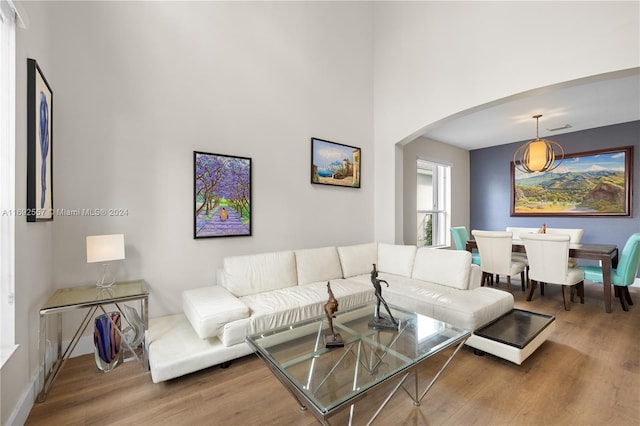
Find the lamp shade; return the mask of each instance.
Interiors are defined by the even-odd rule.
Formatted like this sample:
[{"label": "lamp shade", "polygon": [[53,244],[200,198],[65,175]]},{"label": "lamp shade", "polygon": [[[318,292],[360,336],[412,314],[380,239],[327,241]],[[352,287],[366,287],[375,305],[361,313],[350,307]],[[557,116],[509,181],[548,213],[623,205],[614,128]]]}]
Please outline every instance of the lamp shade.
[{"label": "lamp shade", "polygon": [[558,142],[538,138],[538,120],[543,115],[535,115],[537,122],[536,139],[521,146],[515,151],[513,162],[516,168],[522,172],[527,173],[547,172],[556,169],[562,162],[564,158],[564,150]]},{"label": "lamp shade", "polygon": [[120,260],[125,259],[124,234],[113,234],[107,235],[86,236],[86,245],[87,263],[104,262],[115,260]]}]

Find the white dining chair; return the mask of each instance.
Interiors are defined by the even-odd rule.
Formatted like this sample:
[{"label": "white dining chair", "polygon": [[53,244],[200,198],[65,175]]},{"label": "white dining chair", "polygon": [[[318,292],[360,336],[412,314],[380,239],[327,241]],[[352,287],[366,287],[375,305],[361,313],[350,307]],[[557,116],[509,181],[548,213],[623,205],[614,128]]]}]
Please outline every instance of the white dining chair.
[{"label": "white dining chair", "polygon": [[[536,233],[540,230],[538,228],[520,227],[516,227],[506,226],[506,232],[512,232],[513,236],[513,240],[520,240],[520,235],[526,233]],[[525,264],[525,274],[527,285],[529,285],[529,265],[526,253],[522,252],[513,252],[512,255],[512,260],[521,262]]]},{"label": "white dining chair", "polygon": [[[576,228],[547,228],[546,231],[547,234],[556,235],[570,235],[570,244],[577,244],[581,242],[581,239],[584,233],[584,229]],[[568,261],[568,265],[571,269],[577,267],[577,259],[570,257]]]},{"label": "white dining chair", "polygon": [[[570,239],[570,235],[548,234],[522,234],[521,238],[524,244],[529,262],[529,270],[530,288],[527,301],[531,301],[538,283],[562,285],[563,302],[565,310],[570,310],[569,300],[573,301],[576,289],[580,299],[580,303],[584,304],[584,271],[574,268],[569,268],[568,263]],[[541,284],[541,295],[544,295],[544,286]]]},{"label": "white dining chair", "polygon": [[493,231],[473,230],[472,233],[476,242],[481,259],[482,281],[482,285],[486,284],[493,284],[493,274],[507,276],[507,286],[509,291],[511,291],[511,276],[520,274],[522,286],[522,291],[524,291],[526,282],[524,272],[526,264],[512,259],[512,233],[503,231]]}]

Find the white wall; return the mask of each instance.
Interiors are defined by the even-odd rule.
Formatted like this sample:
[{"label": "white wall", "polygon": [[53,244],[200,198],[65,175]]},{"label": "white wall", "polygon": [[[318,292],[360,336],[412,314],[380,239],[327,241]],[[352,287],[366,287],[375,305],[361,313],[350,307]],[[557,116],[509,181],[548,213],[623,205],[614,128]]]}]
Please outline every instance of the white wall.
[{"label": "white wall", "polygon": [[[25,217],[17,217],[15,221],[15,262],[15,336],[18,349],[0,370],[0,421],[4,426],[12,414],[15,416],[23,413],[13,413],[13,408],[25,401],[32,400],[34,389],[29,387],[38,370],[39,362],[39,308],[51,290],[53,271],[53,222],[27,223]],[[28,31],[18,28],[16,36],[16,164],[15,191],[17,209],[26,207],[27,148],[26,139],[26,127],[27,58],[35,58],[48,79],[54,77],[52,66],[52,52],[48,36],[50,27],[47,17],[47,5],[42,5],[34,9],[27,4],[26,6],[30,27]]]},{"label": "white wall", "polygon": [[374,101],[375,171],[375,238],[380,241],[401,240],[402,202],[398,202],[396,179],[402,180],[395,161],[396,144],[413,140],[428,125],[463,110],[531,89],[601,73],[640,66],[640,2],[541,2],[375,2],[374,7],[374,34],[375,58]]},{"label": "white wall", "polygon": [[[51,223],[17,223],[17,261],[16,270],[18,351],[2,370],[2,424],[21,406],[28,406],[30,380],[38,367],[38,310],[55,288],[92,283],[97,274],[96,266],[86,264],[85,235],[124,232],[127,260],[113,264],[120,279],[144,277],[150,288],[150,317],[181,312],[181,291],[215,283],[215,273],[224,256],[285,249],[354,244],[373,240],[373,83],[372,6],[366,3],[248,2],[24,2],[32,27],[18,33],[17,175],[16,180],[17,207],[25,206],[26,168],[26,106],[22,94],[26,92],[26,56],[37,58],[53,90],[53,149],[54,205],[55,209],[123,208],[128,210],[126,217],[57,216]],[[253,158],[253,236],[193,240],[193,154],[194,150]],[[318,137],[362,148],[362,187],[358,189],[310,185],[310,137]],[[64,338],[69,339],[80,316],[65,315]]]},{"label": "white wall", "polygon": [[[51,12],[53,44],[60,46],[54,58],[56,100],[55,187],[57,208],[127,208],[126,217],[57,217],[54,229],[54,284],[59,287],[92,281],[97,269],[85,263],[85,235],[124,232],[128,259],[118,263],[120,277],[143,277],[151,287],[150,317],[181,311],[180,295],[183,290],[212,284],[224,256],[275,250],[364,242],[373,239],[372,53],[371,7],[365,3],[104,2],[56,3]],[[253,163],[252,237],[193,240],[193,150],[250,157]],[[310,138],[314,136],[363,148],[362,189],[323,187],[310,184]]]},{"label": "white wall", "polygon": [[417,227],[416,209],[417,173],[416,162],[418,158],[439,163],[451,165],[451,226],[465,226],[469,229],[470,218],[469,213],[470,188],[469,184],[470,174],[470,160],[469,151],[422,137],[420,137],[403,146],[403,200],[402,206],[403,222],[403,243],[416,245],[417,241],[416,231]]}]

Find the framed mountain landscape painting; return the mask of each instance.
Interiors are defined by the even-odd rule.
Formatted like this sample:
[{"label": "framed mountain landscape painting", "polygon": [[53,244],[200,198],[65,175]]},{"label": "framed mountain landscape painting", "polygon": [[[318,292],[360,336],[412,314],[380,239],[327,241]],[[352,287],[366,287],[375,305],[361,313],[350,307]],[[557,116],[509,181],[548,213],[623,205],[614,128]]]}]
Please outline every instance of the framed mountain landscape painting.
[{"label": "framed mountain landscape painting", "polygon": [[250,236],[252,232],[251,219],[251,159],[249,158],[201,152],[194,151],[194,238],[202,238],[240,236]]},{"label": "framed mountain landscape painting", "polygon": [[633,146],[619,148],[585,152],[565,155],[564,161],[554,171],[539,173],[524,173],[515,168],[515,163],[511,162],[512,199],[511,206],[511,216],[631,216]]},{"label": "framed mountain landscape painting", "polygon": [[339,186],[355,188],[360,188],[361,164],[361,149],[356,147],[346,145],[315,138],[311,138],[311,184],[317,184]]}]

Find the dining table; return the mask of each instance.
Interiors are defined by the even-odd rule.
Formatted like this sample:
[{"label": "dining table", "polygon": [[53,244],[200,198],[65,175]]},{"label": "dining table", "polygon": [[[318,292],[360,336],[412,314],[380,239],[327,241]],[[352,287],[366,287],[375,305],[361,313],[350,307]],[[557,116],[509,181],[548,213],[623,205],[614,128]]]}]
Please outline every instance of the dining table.
[{"label": "dining table", "polygon": [[[617,245],[613,244],[587,243],[571,243],[569,250],[569,257],[600,261],[603,273],[603,290],[605,310],[608,314],[612,312],[611,269],[617,266],[618,254],[618,250]],[[523,241],[518,239],[513,239],[512,246],[512,251],[517,252],[526,253]],[[468,240],[466,246],[466,250],[470,252],[477,250],[477,244],[475,240]]]}]

